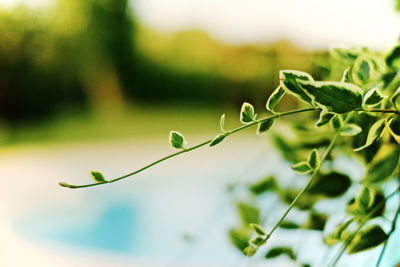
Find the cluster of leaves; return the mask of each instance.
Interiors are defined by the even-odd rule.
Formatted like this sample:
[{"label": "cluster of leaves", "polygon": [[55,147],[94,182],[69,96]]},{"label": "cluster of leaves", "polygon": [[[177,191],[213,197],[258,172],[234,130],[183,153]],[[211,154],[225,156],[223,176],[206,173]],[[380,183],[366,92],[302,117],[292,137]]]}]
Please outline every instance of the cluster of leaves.
[{"label": "cluster of leaves", "polygon": [[[259,207],[248,203],[238,203],[237,207],[242,221],[241,226],[230,231],[231,240],[245,255],[252,256],[268,241],[276,229],[282,228],[292,231],[303,229],[323,232],[324,242],[329,246],[342,244],[338,254],[331,262],[334,266],[346,249],[349,254],[361,252],[375,247],[387,241],[394,229],[395,218],[391,232],[385,231],[377,218],[385,215],[386,201],[400,191],[400,188],[388,195],[383,189],[394,182],[399,173],[400,153],[400,43],[385,55],[374,53],[366,49],[333,49],[332,54],[344,69],[341,81],[315,81],[312,76],[305,72],[290,70],[280,71],[280,84],[266,102],[266,108],[272,115],[258,120],[253,105],[244,102],[240,111],[241,126],[232,130],[225,130],[225,115],[220,116],[220,132],[212,139],[188,148],[183,134],[172,130],[169,137],[170,145],[178,151],[126,175],[112,179],[105,179],[104,175],[96,171],[90,171],[94,183],[83,185],[70,185],[66,183],[60,183],[61,187],[80,188],[115,182],[134,175],[163,161],[206,145],[213,146],[217,145],[230,135],[257,124],[258,135],[271,129],[278,118],[300,113],[311,114],[311,116],[302,116],[290,125],[292,140],[282,132],[275,131],[272,137],[274,143],[285,159],[293,163],[292,169],[301,176],[309,179],[303,188],[285,187],[275,178],[271,176],[249,186],[249,193],[256,197],[266,194],[276,194],[281,202],[289,206],[269,232],[265,231],[262,226]],[[343,221],[334,229],[326,230],[326,224],[331,220],[331,216],[317,209],[315,204],[322,200],[329,201],[337,198],[343,199]],[[354,158],[365,165],[365,172],[360,180],[335,168],[334,160],[342,155]],[[297,98],[302,108],[279,113],[275,110],[285,95],[291,95]],[[293,260],[297,260],[297,256],[293,248],[282,246],[269,249],[264,258],[268,259],[284,255]],[[289,221],[285,218],[293,208],[308,215],[306,220],[302,222]],[[348,194],[351,187],[358,189],[356,195]]]},{"label": "cluster of leaves", "polygon": [[[330,264],[335,265],[345,248],[349,255],[371,249],[387,241],[389,235],[377,218],[385,215],[386,200],[394,194],[385,197],[383,188],[387,188],[388,184],[392,185],[399,173],[400,151],[400,45],[396,45],[391,51],[383,55],[371,52],[366,49],[332,49],[332,55],[340,66],[345,66],[340,82],[316,81],[308,74],[303,72],[285,70],[280,72],[280,85],[271,95],[266,104],[267,110],[278,116],[275,108],[285,94],[294,95],[303,105],[318,109],[319,117],[304,116],[291,125],[291,133],[286,135],[275,130],[272,136],[275,145],[287,161],[293,162],[292,169],[300,175],[309,177],[309,182],[305,187],[303,192],[297,188],[283,188],[275,177],[269,176],[249,186],[249,192],[255,199],[266,194],[276,194],[282,203],[293,206],[300,212],[308,213],[308,219],[302,222],[282,221],[278,226],[289,231],[301,230],[321,231],[326,246],[341,244],[341,249]],[[259,224],[259,220],[245,221],[243,208],[251,208],[253,213],[260,212],[256,205],[242,204],[237,206],[243,222],[242,226],[230,230],[231,242],[246,255],[251,256],[266,243],[273,231],[267,234]],[[343,206],[342,211],[344,219],[333,229],[324,229],[331,216],[315,209],[315,204],[322,200],[326,202],[337,198],[342,199]],[[341,156],[354,158],[365,165],[365,171],[361,180],[355,178],[334,167],[334,159]],[[285,255],[296,262],[296,255],[291,247],[281,246],[270,248],[265,255],[266,259]],[[345,194],[352,191],[351,187],[358,189],[357,195]],[[242,112],[250,109],[245,103]],[[273,124],[269,123],[266,127],[267,131]],[[322,163],[324,168],[320,170]]]}]

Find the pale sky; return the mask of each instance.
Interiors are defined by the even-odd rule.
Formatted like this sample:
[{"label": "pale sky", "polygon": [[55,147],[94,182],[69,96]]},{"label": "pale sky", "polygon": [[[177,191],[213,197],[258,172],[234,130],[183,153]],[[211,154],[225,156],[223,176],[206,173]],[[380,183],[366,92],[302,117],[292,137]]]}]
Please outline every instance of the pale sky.
[{"label": "pale sky", "polygon": [[[334,46],[358,46],[365,45],[372,48],[388,48],[395,44],[400,34],[400,14],[394,12],[393,0],[132,0],[132,5],[139,19],[145,24],[158,30],[171,32],[195,27],[205,30],[216,39],[230,43],[258,43],[274,41],[279,39],[286,38],[306,48],[326,48]],[[52,2],[52,0],[0,0],[0,6],[14,6],[20,3],[28,3],[32,6],[42,6]]]},{"label": "pale sky", "polygon": [[393,0],[134,0],[134,7],[140,20],[151,27],[162,30],[173,31],[186,28],[197,27],[205,30],[218,39],[233,43],[244,43],[272,41],[281,38],[287,38],[307,48],[324,48],[332,46],[366,45],[373,48],[385,48],[394,45],[400,33],[400,14],[395,13],[394,9]]}]

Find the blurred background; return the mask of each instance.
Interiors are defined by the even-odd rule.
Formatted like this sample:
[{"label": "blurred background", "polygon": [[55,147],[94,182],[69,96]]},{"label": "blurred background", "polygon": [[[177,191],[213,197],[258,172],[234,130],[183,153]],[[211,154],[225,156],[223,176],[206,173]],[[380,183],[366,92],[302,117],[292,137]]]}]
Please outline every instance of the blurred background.
[{"label": "blurred background", "polygon": [[[172,160],[134,178],[123,182],[91,189],[71,190],[58,187],[58,181],[80,184],[89,182],[88,169],[100,170],[108,177],[120,176],[174,151],[168,146],[168,132],[173,129],[182,132],[192,145],[218,133],[220,115],[226,112],[228,128],[239,125],[238,111],[243,101],[251,102],[262,115],[267,97],[278,84],[279,69],[295,69],[309,72],[317,79],[330,76],[329,47],[367,46],[373,50],[384,51],[397,43],[400,31],[400,18],[391,0],[338,0],[334,1],[258,0],[243,1],[235,0],[131,0],[0,0],[0,175],[2,182],[0,189],[0,236],[3,246],[0,252],[0,266],[114,266],[215,265],[240,266],[259,263],[245,258],[229,242],[228,229],[236,220],[232,199],[225,194],[227,185],[279,171],[287,166],[272,149],[267,138],[248,132],[212,149],[206,149]],[[280,108],[290,109],[295,107],[297,101],[288,98]],[[314,258],[306,253],[303,257]]]}]

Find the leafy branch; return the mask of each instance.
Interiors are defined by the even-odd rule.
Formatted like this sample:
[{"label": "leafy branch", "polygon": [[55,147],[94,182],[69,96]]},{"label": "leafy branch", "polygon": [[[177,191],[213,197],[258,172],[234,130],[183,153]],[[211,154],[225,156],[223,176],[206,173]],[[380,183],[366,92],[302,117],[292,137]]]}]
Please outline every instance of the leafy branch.
[{"label": "leafy branch", "polygon": [[[120,177],[108,180],[103,179],[99,180],[94,178],[95,183],[86,184],[82,185],[71,185],[64,182],[60,182],[59,185],[65,187],[75,189],[96,186],[116,182],[129,177],[137,174],[143,171],[168,159],[175,157],[179,155],[199,148],[209,144],[211,145],[215,145],[223,139],[228,136],[235,133],[255,125],[267,123],[279,118],[298,113],[313,111],[318,111],[321,109],[315,108],[305,108],[281,113],[257,120],[252,121],[247,124],[225,132],[213,139],[211,139],[197,145],[187,148],[185,148],[182,146],[184,142],[179,136],[183,136],[173,130],[172,133],[177,133],[176,135],[170,134],[173,138],[172,140],[170,136],[170,141],[174,143],[172,146],[176,148],[180,148],[181,150],[177,152],[173,153],[151,163],[133,172],[127,174]],[[176,140],[177,138],[181,139],[181,143]],[[91,175],[93,179],[93,175],[94,171],[92,171]]]},{"label": "leafy branch", "polygon": [[[176,131],[171,131],[169,137],[170,145],[178,151],[153,162],[135,171],[114,179],[106,179],[103,174],[97,171],[89,172],[94,182],[77,186],[60,182],[61,186],[74,189],[96,186],[116,182],[135,175],[155,165],[184,153],[195,150],[207,145],[212,146],[218,145],[229,136],[257,124],[257,133],[267,132],[278,118],[300,113],[319,112],[318,121],[301,121],[297,131],[311,131],[307,127],[313,123],[316,135],[323,133],[325,140],[300,141],[294,149],[280,136],[276,142],[284,157],[294,163],[291,168],[297,173],[309,176],[305,185],[300,189],[282,189],[277,181],[272,176],[251,187],[252,193],[260,194],[266,191],[276,191],[281,200],[289,205],[268,233],[258,223],[258,208],[244,204],[238,205],[244,225],[241,230],[230,232],[234,244],[248,256],[254,255],[267,241],[279,227],[290,229],[302,228],[322,231],[328,218],[325,214],[318,213],[311,208],[319,199],[337,197],[345,193],[352,184],[351,178],[335,170],[325,173],[321,169],[322,164],[331,165],[333,158],[332,153],[333,149],[341,149],[364,161],[366,169],[359,191],[347,205],[346,211],[351,217],[340,224],[333,233],[323,238],[328,246],[342,242],[342,245],[329,266],[335,266],[346,249],[349,254],[361,252],[385,243],[378,261],[378,266],[383,256],[389,236],[396,230],[394,226],[400,211],[398,210],[392,224],[392,228],[387,235],[378,224],[364,227],[370,220],[383,215],[387,200],[397,193],[397,190],[384,198],[381,186],[398,174],[400,162],[400,74],[400,43],[385,56],[375,54],[365,49],[337,49],[332,51],[333,55],[340,58],[347,66],[340,82],[332,81],[315,81],[311,75],[302,71],[288,70],[279,71],[280,84],[269,97],[266,103],[266,109],[274,115],[258,119],[253,106],[248,103],[243,103],[240,113],[240,121],[243,125],[229,131],[225,130],[225,115],[221,115],[220,124],[221,132],[212,139],[188,148],[184,136]],[[274,110],[286,94],[294,96],[305,108],[282,112]],[[293,208],[310,211],[308,221],[301,226],[285,219]],[[265,257],[269,259],[281,255],[285,255],[296,261],[296,255],[290,247],[271,248]],[[329,131],[317,131],[321,127],[328,127]],[[251,239],[250,229],[257,235]],[[306,155],[300,151],[309,150]],[[323,154],[318,155],[323,148]]]}]

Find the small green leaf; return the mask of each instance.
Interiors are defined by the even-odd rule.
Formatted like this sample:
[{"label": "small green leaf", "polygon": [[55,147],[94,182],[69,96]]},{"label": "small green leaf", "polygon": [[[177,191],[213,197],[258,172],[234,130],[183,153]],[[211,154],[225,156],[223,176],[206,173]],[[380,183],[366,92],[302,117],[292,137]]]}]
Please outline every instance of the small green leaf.
[{"label": "small green leaf", "polygon": [[216,136],[211,142],[209,146],[211,147],[216,145],[223,141],[225,139],[226,135],[227,134],[220,134]]},{"label": "small green leaf", "polygon": [[314,211],[311,211],[309,215],[309,217],[307,221],[302,227],[302,228],[320,231],[323,231],[325,227],[328,217],[326,214],[318,213]]},{"label": "small green leaf", "polygon": [[256,248],[252,246],[250,246],[246,247],[243,251],[244,255],[248,256],[252,256],[256,253],[257,249]]},{"label": "small green leaf", "polygon": [[248,225],[251,223],[259,223],[259,219],[260,213],[257,207],[256,207],[252,205],[239,202],[237,205],[238,210],[240,218],[242,219],[243,224]]},{"label": "small green leaf", "polygon": [[319,168],[320,164],[320,159],[318,153],[316,149],[313,149],[309,155],[307,162],[311,169],[315,170]]},{"label": "small green leaf", "polygon": [[169,138],[170,144],[173,148],[180,149],[184,149],[186,142],[183,135],[176,131],[171,131],[169,135]]},{"label": "small green leaf", "polygon": [[336,114],[330,113],[329,113],[323,110],[323,111],[320,112],[320,116],[315,126],[318,127],[320,127],[330,122],[330,121],[334,116]]},{"label": "small green leaf", "polygon": [[240,115],[240,120],[243,124],[247,124],[250,123],[254,120],[255,115],[254,111],[254,107],[250,104],[246,102],[244,102],[241,108]]},{"label": "small green leaf", "polygon": [[332,82],[319,82],[298,80],[298,83],[304,91],[306,91],[313,101],[315,103],[322,108],[329,112],[340,113],[345,113],[362,107],[362,90],[357,86],[353,84],[348,83]]},{"label": "small green leaf", "polygon": [[352,254],[367,250],[375,247],[387,240],[388,236],[382,229],[380,226],[376,225],[372,225],[367,227],[363,230],[358,233],[348,247],[347,250],[349,254]]},{"label": "small green leaf", "polygon": [[270,176],[268,176],[268,177],[254,184],[250,185],[249,189],[253,194],[258,195],[263,193],[267,191],[274,191],[278,189],[279,187],[274,177]]},{"label": "small green leaf", "polygon": [[[319,199],[319,198],[320,197],[306,193],[304,194],[303,194],[301,198],[299,198],[295,204],[295,207],[299,209],[300,210],[310,210],[313,206]],[[300,191],[296,189],[290,188],[288,189],[279,191],[279,197],[281,201],[289,205],[292,203],[299,193]]]},{"label": "small green leaf", "polygon": [[379,87],[374,87],[374,88],[370,90],[364,95],[363,100],[363,105],[366,106],[373,106],[378,104],[381,103],[386,96],[381,93],[378,88]]},{"label": "small green leaf", "polygon": [[367,84],[369,81],[372,75],[373,67],[372,62],[367,59],[362,57],[358,57],[353,66],[352,75],[353,80],[358,84]]},{"label": "small green leaf", "polygon": [[92,171],[94,170],[90,171],[90,175],[93,180],[97,183],[102,183],[107,182],[104,177],[102,173],[97,171]]},{"label": "small green leaf", "polygon": [[242,227],[244,228],[235,229],[231,229],[229,232],[229,236],[231,241],[233,245],[241,251],[243,251],[248,245],[248,241],[250,238],[250,231],[246,228]]},{"label": "small green leaf", "polygon": [[225,114],[222,114],[220,120],[220,130],[223,132],[225,132]]},{"label": "small green leaf", "polygon": [[352,63],[358,56],[359,52],[354,49],[342,48],[334,48],[330,50],[330,54],[334,57],[343,61]]},{"label": "small green leaf", "polygon": [[274,113],[275,113],[275,108],[284,95],[285,93],[285,91],[281,85],[280,84],[270,96],[266,104],[266,109],[271,112]]},{"label": "small green leaf", "polygon": [[396,110],[400,112],[400,86],[391,97],[390,100]]},{"label": "small green leaf", "polygon": [[331,120],[330,122],[331,126],[335,131],[339,131],[343,125],[343,121],[342,117],[338,114],[336,114]]},{"label": "small green leaf", "polygon": [[355,220],[351,219],[346,222],[338,226],[335,231],[333,235],[338,238],[344,240],[346,236],[345,231],[348,227],[348,226]]},{"label": "small green leaf", "polygon": [[356,206],[359,210],[366,211],[371,207],[374,202],[375,198],[376,191],[371,188],[367,187],[368,186],[363,186],[361,189],[361,190],[357,196],[355,202]]},{"label": "small green leaf", "polygon": [[355,136],[362,132],[362,131],[361,127],[355,124],[349,123],[351,124],[346,124],[341,130],[340,135],[345,136]]},{"label": "small green leaf", "polygon": [[291,167],[294,171],[300,174],[306,174],[312,171],[311,167],[309,166],[307,162],[303,161],[304,162],[300,162],[293,165]]},{"label": "small green leaf", "polygon": [[303,81],[313,81],[313,78],[307,73],[299,71],[291,70],[281,70],[280,73],[280,78],[282,87],[289,93],[297,97],[298,99],[310,104],[312,104],[312,101],[310,97],[302,88],[299,84],[298,81],[302,80]]},{"label": "small green leaf", "polygon": [[390,148],[385,149],[378,153],[376,157],[368,166],[366,174],[364,181],[371,183],[377,183],[383,181],[388,178],[392,177],[398,169],[400,161],[400,150],[397,148],[388,147]]},{"label": "small green leaf", "polygon": [[341,79],[341,82],[348,83],[350,82],[350,73],[351,73],[350,71],[351,69],[349,65],[344,71]]},{"label": "small green leaf", "polygon": [[359,151],[369,146],[379,139],[382,135],[384,131],[385,127],[385,119],[381,119],[381,120],[376,121],[371,127],[368,133],[367,139],[365,144],[362,146],[358,148],[353,150],[354,151]]},{"label": "small green leaf", "polygon": [[396,68],[398,68],[400,65],[400,44],[396,45],[398,46],[393,47],[389,53],[387,54],[385,59],[386,63],[389,67]]},{"label": "small green leaf", "polygon": [[258,134],[261,133],[268,131],[273,125],[275,119],[271,118],[268,119],[262,122],[258,125],[257,132]]},{"label": "small green leaf", "polygon": [[297,223],[290,221],[286,220],[284,221],[278,226],[284,229],[298,229],[300,227]]},{"label": "small green leaf", "polygon": [[264,236],[266,235],[265,231],[262,228],[262,227],[255,223],[250,223],[249,225],[251,229],[259,235]]},{"label": "small green leaf", "polygon": [[274,258],[284,255],[288,256],[290,259],[295,260],[296,258],[296,256],[292,249],[293,248],[285,247],[275,247],[271,249],[270,249],[265,256],[265,258],[269,259],[270,258]]},{"label": "small green leaf", "polygon": [[320,174],[316,177],[314,182],[311,185],[308,191],[311,194],[321,195],[332,198],[341,196],[348,190],[351,185],[351,179],[346,175],[334,171],[326,174]]},{"label": "small green leaf", "polygon": [[258,236],[254,238],[249,242],[252,244],[256,246],[257,247],[259,247],[265,244],[266,243],[266,239],[263,238],[259,236]]}]

